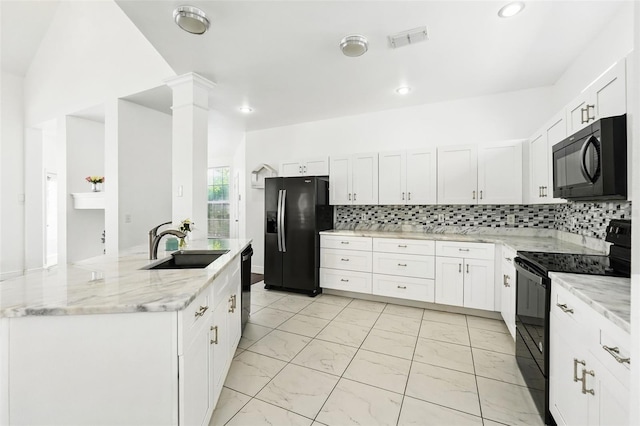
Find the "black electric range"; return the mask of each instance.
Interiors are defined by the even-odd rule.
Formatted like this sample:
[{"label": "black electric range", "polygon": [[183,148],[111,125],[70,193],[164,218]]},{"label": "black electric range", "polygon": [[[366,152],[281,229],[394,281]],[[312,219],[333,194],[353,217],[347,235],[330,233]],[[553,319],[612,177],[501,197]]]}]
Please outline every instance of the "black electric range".
[{"label": "black electric range", "polygon": [[[550,272],[557,272],[624,277],[630,277],[631,261],[631,220],[610,220],[605,240],[612,243],[608,255],[519,251],[515,260],[516,274],[516,357],[522,373],[529,387],[539,389],[544,383],[544,399],[538,391],[532,395],[542,418],[546,424],[555,424],[549,410],[549,332],[549,323],[551,288]],[[531,369],[533,362],[538,368]]]}]

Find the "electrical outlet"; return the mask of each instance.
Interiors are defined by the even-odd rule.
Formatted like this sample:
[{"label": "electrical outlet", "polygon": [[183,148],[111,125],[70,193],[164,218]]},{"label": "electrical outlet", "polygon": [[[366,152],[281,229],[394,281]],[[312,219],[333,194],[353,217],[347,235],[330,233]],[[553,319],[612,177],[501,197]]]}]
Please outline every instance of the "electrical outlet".
[{"label": "electrical outlet", "polygon": [[124,222],[127,223],[131,223],[131,214],[127,213],[126,215],[125,213]]},{"label": "electrical outlet", "polygon": [[445,220],[445,215],[443,214],[438,214],[438,221],[440,222],[444,222]]},{"label": "electrical outlet", "polygon": [[514,214],[508,214],[507,217],[507,225],[515,225],[516,219],[516,215]]},{"label": "electrical outlet", "polygon": [[361,216],[361,220],[366,220],[366,213],[362,213]]}]

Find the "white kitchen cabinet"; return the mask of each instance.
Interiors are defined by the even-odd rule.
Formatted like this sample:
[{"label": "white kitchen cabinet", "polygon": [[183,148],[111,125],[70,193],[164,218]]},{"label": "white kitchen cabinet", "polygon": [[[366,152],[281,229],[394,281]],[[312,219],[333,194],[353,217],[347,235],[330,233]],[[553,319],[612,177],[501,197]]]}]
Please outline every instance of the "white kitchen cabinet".
[{"label": "white kitchen cabinet", "polygon": [[371,279],[372,263],[372,239],[367,237],[348,237],[333,235],[321,235],[320,266],[320,287],[326,288],[371,294],[372,283]]},{"label": "white kitchen cabinet", "polygon": [[330,200],[332,205],[369,205],[378,203],[378,153],[364,153],[348,156],[330,157]]},{"label": "white kitchen cabinet", "polygon": [[280,163],[280,176],[285,177],[308,176],[325,176],[329,174],[329,163],[327,157],[319,157],[315,158],[310,158],[298,160],[285,161]]},{"label": "white kitchen cabinet", "polygon": [[378,203],[382,205],[404,205],[435,204],[437,188],[436,183],[436,155],[434,147],[425,149],[406,151],[384,152],[379,154],[379,192]]},{"label": "white kitchen cabinet", "polygon": [[522,141],[511,141],[506,143],[479,145],[478,150],[478,204],[522,204]]},{"label": "white kitchen cabinet", "polygon": [[435,261],[435,303],[456,306],[463,306],[464,300],[464,279],[463,268],[464,260],[458,258],[442,257],[436,256]]},{"label": "white kitchen cabinet", "polygon": [[463,307],[494,311],[495,306],[494,301],[494,291],[495,287],[494,276],[494,260],[472,259],[464,259],[464,287],[463,291],[464,295],[463,302]]},{"label": "white kitchen cabinet", "polygon": [[184,420],[185,424],[194,425],[200,425],[205,424],[207,414],[212,404],[213,390],[212,385],[213,381],[210,378],[212,374],[212,364],[210,345],[209,331],[207,325],[203,319],[199,332],[196,337],[186,349],[180,363],[180,370],[182,373],[183,384],[182,389],[184,396],[183,400],[184,414]]},{"label": "white kitchen cabinet", "polygon": [[502,250],[502,258],[499,264],[501,265],[500,283],[501,299],[501,314],[506,325],[512,337],[515,339],[515,318],[516,296],[516,290],[515,286],[516,278],[516,273],[514,261],[517,252],[503,245]]},{"label": "white kitchen cabinet", "polygon": [[209,334],[210,354],[212,366],[212,372],[211,389],[212,395],[216,395],[221,391],[224,380],[227,365],[230,361],[229,346],[230,348],[229,309],[230,303],[228,299],[218,303],[213,312],[209,329]]},{"label": "white kitchen cabinet", "polygon": [[440,204],[477,204],[477,145],[465,145],[463,146],[438,147],[437,152],[437,199]]},{"label": "white kitchen cabinet", "polygon": [[552,150],[553,146],[566,138],[567,134],[567,119],[563,110],[550,120],[530,139],[529,154],[530,183],[529,202],[533,204],[544,203],[557,203],[566,202],[563,199],[553,198],[553,169]]},{"label": "white kitchen cabinet", "polygon": [[579,96],[569,103],[566,109],[568,120],[568,134],[572,134],[591,124],[600,118],[621,115],[626,113],[626,60],[622,59],[614,65],[584,90]]}]

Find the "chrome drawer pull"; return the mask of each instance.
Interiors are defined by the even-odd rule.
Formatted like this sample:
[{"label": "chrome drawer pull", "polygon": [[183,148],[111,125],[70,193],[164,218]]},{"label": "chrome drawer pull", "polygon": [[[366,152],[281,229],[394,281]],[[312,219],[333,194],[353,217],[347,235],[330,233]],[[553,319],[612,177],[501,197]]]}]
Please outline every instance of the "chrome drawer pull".
[{"label": "chrome drawer pull", "polygon": [[458,250],[462,252],[468,252],[471,250],[467,249],[459,248]]},{"label": "chrome drawer pull", "polygon": [[341,241],[341,244],[349,244],[349,242],[347,241]]},{"label": "chrome drawer pull", "polygon": [[609,347],[605,345],[602,345],[603,349],[615,358],[615,360],[619,363],[625,363],[630,364],[630,359],[629,357],[625,358],[620,357],[619,354],[620,352],[618,347]]},{"label": "chrome drawer pull", "polygon": [[402,267],[406,267],[407,265],[408,264],[404,264],[398,263],[397,265]]},{"label": "chrome drawer pull", "polygon": [[210,340],[210,344],[218,344],[218,326],[211,326],[210,329],[211,331],[215,331],[215,339]]},{"label": "chrome drawer pull", "polygon": [[402,286],[398,285],[397,288],[400,289],[406,289],[407,287],[406,286]]},{"label": "chrome drawer pull", "polygon": [[582,361],[577,359],[578,358],[574,358],[574,376],[573,378],[575,383],[583,379],[582,378],[578,378],[577,375],[577,364],[582,364],[580,365],[586,366],[586,363],[583,359]]},{"label": "chrome drawer pull", "polygon": [[200,306],[199,310],[195,312],[195,317],[199,317],[204,315],[204,313],[208,310],[208,306]]},{"label": "chrome drawer pull", "polygon": [[582,380],[582,393],[585,394],[589,394],[593,395],[595,394],[594,389],[586,389],[586,376],[587,374],[593,376],[591,377],[595,377],[595,374],[593,370],[587,370],[583,368],[582,371],[583,376],[581,380]]},{"label": "chrome drawer pull", "polygon": [[341,279],[341,282],[349,282],[349,280],[347,279]]},{"label": "chrome drawer pull", "polygon": [[350,260],[347,258],[341,258],[341,261],[345,261],[347,262]]},{"label": "chrome drawer pull", "polygon": [[568,313],[573,314],[574,312],[575,311],[571,308],[567,308],[569,307],[565,304],[556,304],[556,306],[560,308],[564,313]]},{"label": "chrome drawer pull", "polygon": [[407,245],[404,245],[398,244],[398,247],[401,248],[407,248]]}]

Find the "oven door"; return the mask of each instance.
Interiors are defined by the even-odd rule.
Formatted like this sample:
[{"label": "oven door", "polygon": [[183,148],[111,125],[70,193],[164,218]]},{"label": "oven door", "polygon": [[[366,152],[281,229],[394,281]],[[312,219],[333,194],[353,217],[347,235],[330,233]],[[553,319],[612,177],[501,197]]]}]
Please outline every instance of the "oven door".
[{"label": "oven door", "polygon": [[554,197],[562,198],[592,197],[602,195],[602,152],[600,134],[600,130],[596,129],[594,133],[582,131],[553,147],[553,173]]}]

